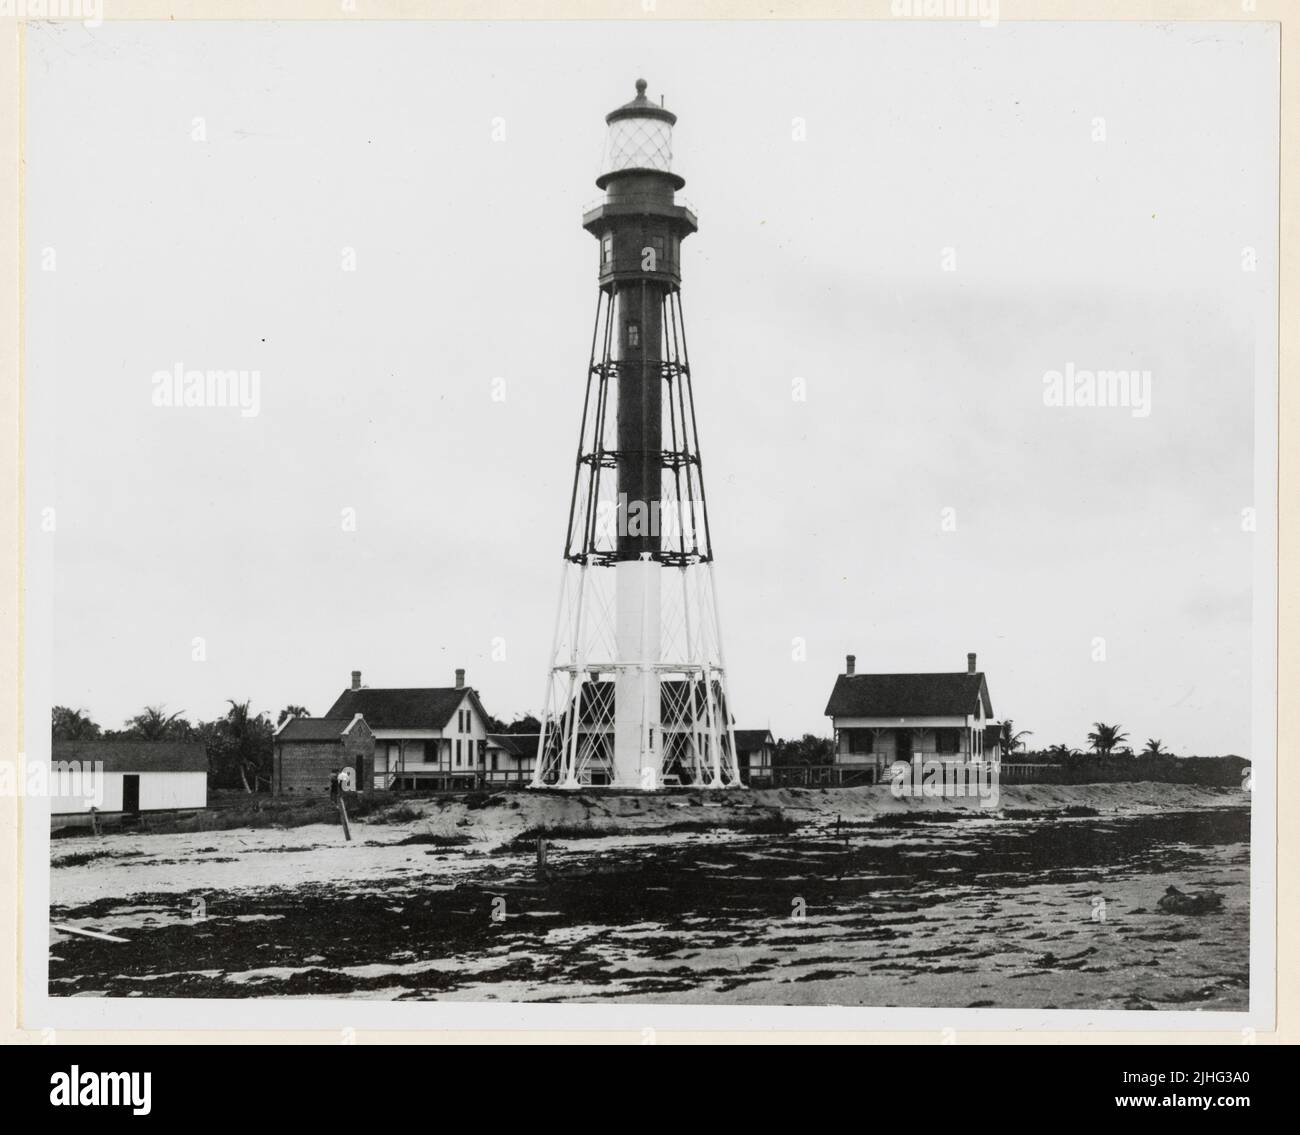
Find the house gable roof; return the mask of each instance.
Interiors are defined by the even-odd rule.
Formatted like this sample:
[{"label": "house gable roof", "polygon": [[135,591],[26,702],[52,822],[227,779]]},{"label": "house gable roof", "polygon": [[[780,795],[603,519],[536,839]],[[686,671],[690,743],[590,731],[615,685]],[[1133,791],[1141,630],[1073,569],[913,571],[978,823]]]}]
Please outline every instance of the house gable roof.
[{"label": "house gable roof", "polygon": [[[357,721],[355,717],[346,721],[342,719],[298,717],[289,719],[276,731],[275,740],[281,742],[339,741],[353,728]],[[363,718],[361,724],[365,724]]]},{"label": "house gable roof", "polygon": [[205,745],[200,742],[122,740],[118,741],[94,740],[74,742],[54,740],[51,755],[53,761],[76,761],[84,763],[102,762],[103,772],[147,773],[152,772],[209,772]]},{"label": "house gable roof", "polygon": [[993,714],[984,673],[951,673],[897,674],[842,674],[838,676],[825,712],[829,717],[895,717],[962,716],[976,713],[981,700],[986,717]]},{"label": "house gable roof", "polygon": [[745,730],[735,729],[733,732],[738,752],[751,752],[761,749],[764,745],[773,743],[770,730],[764,729],[757,729]]},{"label": "house gable roof", "polygon": [[486,719],[486,715],[475,691],[469,686],[440,688],[350,689],[344,691],[325,715],[330,720],[351,719],[359,713],[372,730],[431,730],[444,728],[467,695],[471,698],[480,716]]},{"label": "house gable roof", "polygon": [[520,759],[529,759],[535,757],[537,750],[539,734],[488,734],[488,741],[513,756]]}]

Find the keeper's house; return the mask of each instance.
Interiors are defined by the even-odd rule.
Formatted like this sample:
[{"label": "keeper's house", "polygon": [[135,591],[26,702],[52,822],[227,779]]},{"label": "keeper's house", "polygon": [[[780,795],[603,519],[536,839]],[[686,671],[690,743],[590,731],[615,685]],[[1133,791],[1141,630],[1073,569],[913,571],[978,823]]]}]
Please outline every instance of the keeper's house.
[{"label": "keeper's house", "polygon": [[330,778],[345,769],[350,769],[353,788],[362,788],[370,784],[373,776],[375,745],[373,731],[358,713],[350,720],[300,717],[287,719],[273,734],[273,792],[329,792]]},{"label": "keeper's house", "polygon": [[965,672],[894,674],[856,674],[854,655],[846,656],[846,671],[838,676],[826,709],[834,730],[834,762],[843,775],[843,783],[877,783],[887,778],[887,770],[896,761],[938,760],[946,763],[999,762],[1000,747],[987,747],[988,730],[996,730],[986,677],[977,669],[975,653],[970,653]]},{"label": "keeper's house", "polygon": [[143,813],[197,811],[207,807],[208,761],[203,743],[90,740],[75,742],[54,740],[52,749],[49,783],[52,828],[91,825],[92,808],[99,816],[137,817]]}]

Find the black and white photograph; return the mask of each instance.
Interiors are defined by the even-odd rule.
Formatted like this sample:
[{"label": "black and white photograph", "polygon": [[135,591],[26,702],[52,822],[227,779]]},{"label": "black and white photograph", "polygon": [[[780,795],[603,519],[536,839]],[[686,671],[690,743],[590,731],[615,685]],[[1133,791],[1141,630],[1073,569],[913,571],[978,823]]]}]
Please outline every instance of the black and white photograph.
[{"label": "black and white photograph", "polygon": [[990,3],[883,6],[884,19],[658,20],[652,0],[636,19],[454,21],[332,20],[29,21],[23,45],[23,759],[7,773],[22,800],[24,1000],[33,1027],[372,1027],[617,1021],[638,1029],[742,1019],[747,1027],[1271,1029],[1275,990],[1279,25],[1267,22],[1011,22]]}]

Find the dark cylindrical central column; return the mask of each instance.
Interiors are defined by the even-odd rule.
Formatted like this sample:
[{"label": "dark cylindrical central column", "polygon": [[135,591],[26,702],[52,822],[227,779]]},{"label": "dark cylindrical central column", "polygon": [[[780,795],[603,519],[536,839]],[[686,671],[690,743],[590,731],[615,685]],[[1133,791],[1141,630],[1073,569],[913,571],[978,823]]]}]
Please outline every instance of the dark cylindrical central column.
[{"label": "dark cylindrical central column", "polygon": [[654,281],[644,279],[620,283],[616,288],[619,352],[617,411],[619,518],[617,559],[636,560],[644,553],[657,553],[660,549],[660,513],[662,482],[662,290]]}]

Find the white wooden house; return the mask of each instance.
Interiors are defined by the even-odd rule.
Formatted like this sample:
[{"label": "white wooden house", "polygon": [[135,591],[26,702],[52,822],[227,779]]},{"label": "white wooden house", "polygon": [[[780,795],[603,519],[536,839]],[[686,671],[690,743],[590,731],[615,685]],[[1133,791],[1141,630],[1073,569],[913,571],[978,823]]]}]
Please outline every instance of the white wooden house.
[{"label": "white wooden house", "polygon": [[353,671],[351,687],[342,693],[324,717],[346,723],[360,715],[374,737],[372,784],[376,788],[415,789],[471,789],[477,787],[486,771],[487,717],[476,691],[465,684],[465,670],[456,669],[455,686],[428,688],[371,688],[361,685],[361,671]]},{"label": "white wooden house", "polygon": [[845,672],[838,676],[826,709],[834,730],[834,761],[844,774],[859,773],[857,778],[845,774],[845,782],[876,783],[884,779],[892,763],[932,760],[955,764],[1000,762],[1000,747],[987,747],[988,730],[996,730],[987,681],[976,665],[976,654],[970,653],[965,672],[889,674],[856,673],[854,655],[847,656]]}]

